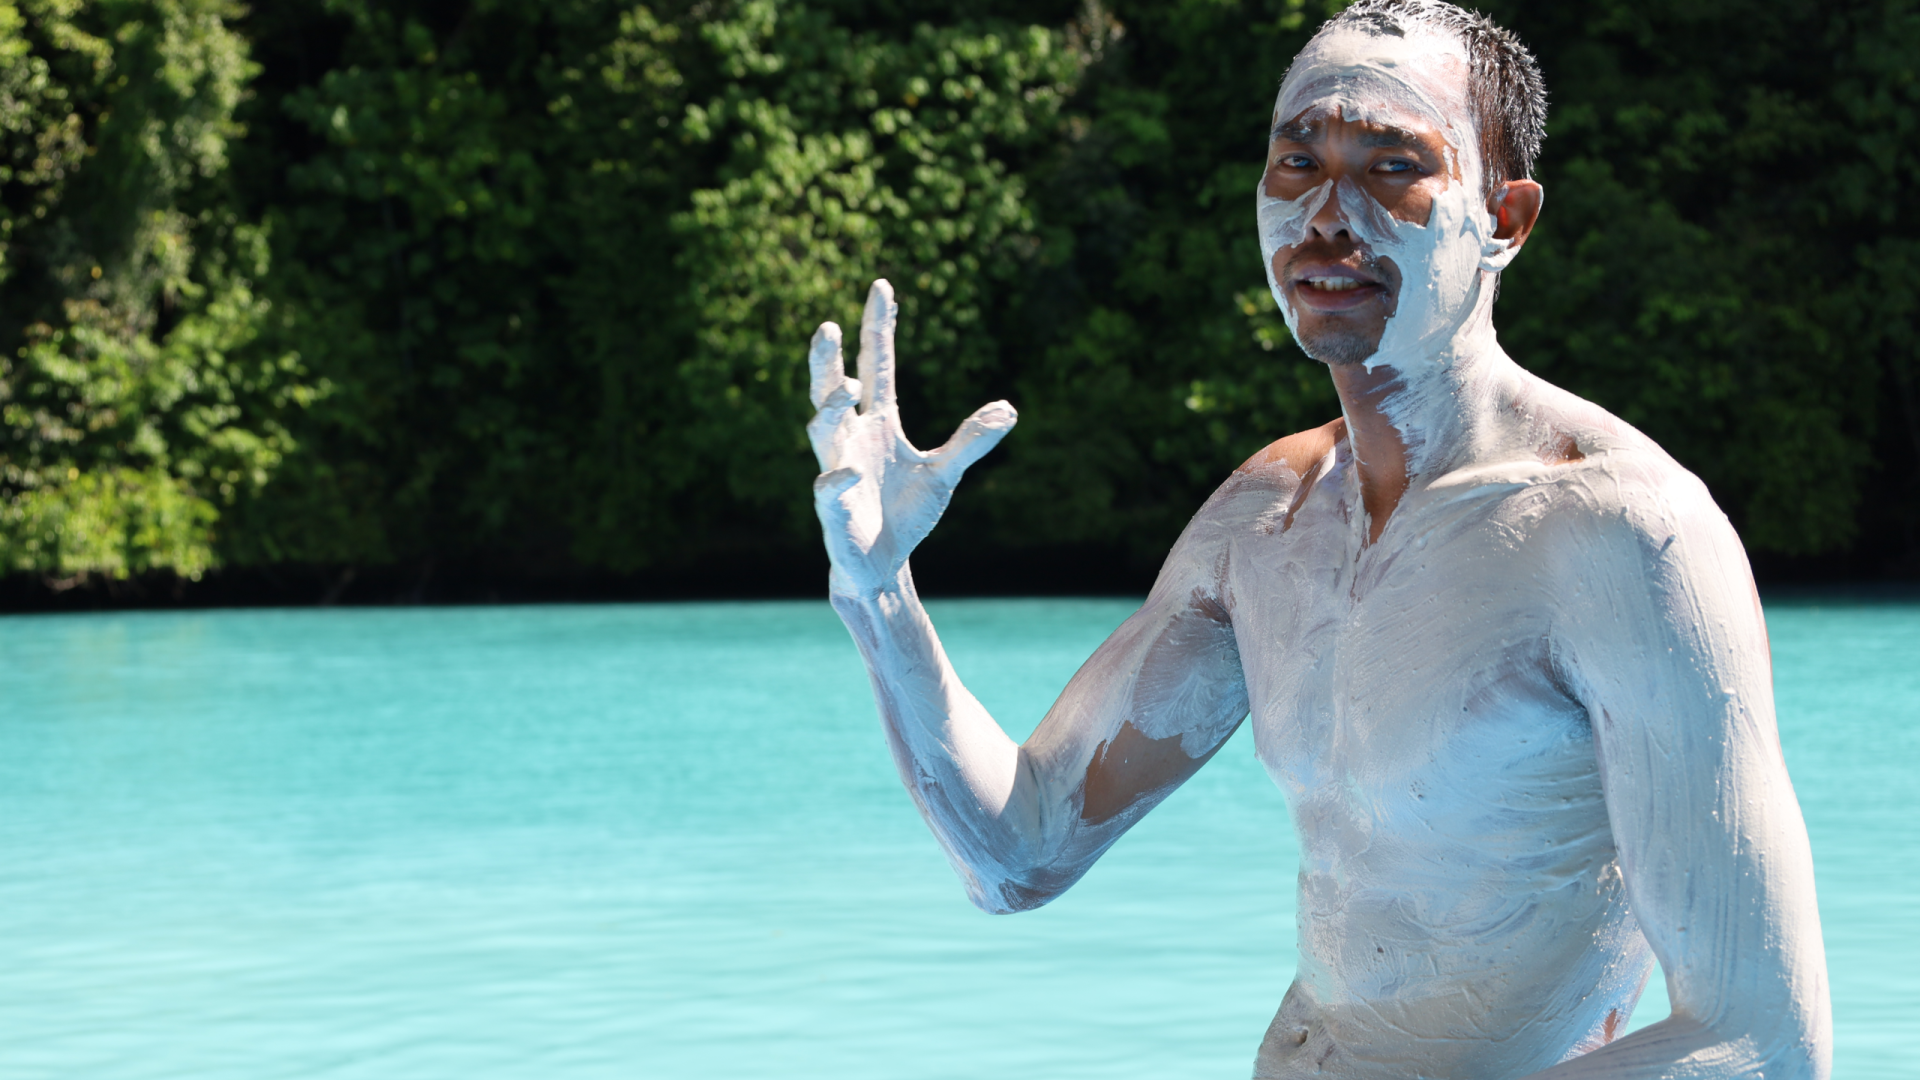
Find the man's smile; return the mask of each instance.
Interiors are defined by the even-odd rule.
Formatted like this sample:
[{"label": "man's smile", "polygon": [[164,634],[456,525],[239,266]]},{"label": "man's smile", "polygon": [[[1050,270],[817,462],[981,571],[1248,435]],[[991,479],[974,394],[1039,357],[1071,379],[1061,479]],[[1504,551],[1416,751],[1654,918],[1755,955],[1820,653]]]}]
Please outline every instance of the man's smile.
[{"label": "man's smile", "polygon": [[1320,263],[1295,268],[1289,276],[1289,283],[1300,302],[1306,306],[1320,311],[1335,312],[1351,310],[1387,294],[1388,289],[1378,278],[1359,269],[1340,264]]}]

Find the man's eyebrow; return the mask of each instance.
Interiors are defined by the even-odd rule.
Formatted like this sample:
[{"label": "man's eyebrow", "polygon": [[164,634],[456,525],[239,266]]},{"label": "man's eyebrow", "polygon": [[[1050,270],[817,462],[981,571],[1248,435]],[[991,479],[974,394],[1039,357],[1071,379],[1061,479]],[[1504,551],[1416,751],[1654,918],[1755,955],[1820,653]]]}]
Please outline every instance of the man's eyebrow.
[{"label": "man's eyebrow", "polygon": [[1304,143],[1312,142],[1323,131],[1324,126],[1320,121],[1299,118],[1292,120],[1284,120],[1274,124],[1270,133],[1270,142],[1284,139],[1291,142]]},{"label": "man's eyebrow", "polygon": [[[1423,138],[1412,130],[1392,125],[1364,127],[1357,137],[1361,145],[1369,147],[1421,147],[1425,145]],[[1283,140],[1304,144],[1316,141],[1324,134],[1325,126],[1321,120],[1295,119],[1273,124],[1269,142]]]},{"label": "man's eyebrow", "polygon": [[1411,130],[1390,125],[1383,125],[1379,127],[1363,129],[1358,138],[1361,144],[1368,147],[1395,147],[1406,146],[1419,147],[1424,145],[1424,140],[1417,134]]}]

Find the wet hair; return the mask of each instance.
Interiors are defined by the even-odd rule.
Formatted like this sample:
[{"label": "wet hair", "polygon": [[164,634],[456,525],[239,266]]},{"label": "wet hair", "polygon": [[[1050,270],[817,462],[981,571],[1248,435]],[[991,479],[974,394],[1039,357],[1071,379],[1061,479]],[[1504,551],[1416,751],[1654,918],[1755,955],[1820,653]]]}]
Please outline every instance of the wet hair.
[{"label": "wet hair", "polygon": [[1449,32],[1464,44],[1470,65],[1468,90],[1489,194],[1507,180],[1529,178],[1546,133],[1547,92],[1536,60],[1517,37],[1487,17],[1440,0],[1358,0],[1322,26],[1315,37],[1340,28],[1357,28],[1373,34],[1403,35],[1410,25],[1424,25]]}]

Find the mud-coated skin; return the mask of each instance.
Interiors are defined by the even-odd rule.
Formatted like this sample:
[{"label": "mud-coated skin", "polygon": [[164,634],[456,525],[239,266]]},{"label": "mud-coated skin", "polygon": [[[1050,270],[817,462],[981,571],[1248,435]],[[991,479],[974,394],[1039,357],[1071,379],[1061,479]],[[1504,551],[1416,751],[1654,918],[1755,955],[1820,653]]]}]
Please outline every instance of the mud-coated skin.
[{"label": "mud-coated skin", "polygon": [[[1538,452],[1486,461],[1410,489],[1374,545],[1365,545],[1350,446],[1340,437],[1305,469],[1275,453],[1250,461],[1200,511],[1168,562],[1212,567],[1210,597],[1230,612],[1259,757],[1287,798],[1299,837],[1298,975],[1260,1048],[1256,1077],[1520,1077],[1566,1061],[1553,1075],[1823,1076],[1826,1069],[1827,995],[1806,839],[1774,733],[1764,627],[1738,540],[1697,481],[1646,439],[1596,408],[1514,370],[1520,412],[1575,444],[1533,439]],[[1648,936],[1669,971],[1676,1018],[1615,1043],[1653,962]]]},{"label": "mud-coated skin", "polygon": [[[900,778],[978,906],[997,913],[1030,909],[1060,894],[1250,718],[1257,754],[1287,798],[1299,841],[1298,976],[1257,1054],[1259,1077],[1824,1078],[1829,1070],[1831,1023],[1809,845],[1776,735],[1763,616],[1740,542],[1699,481],[1625,423],[1521,370],[1501,349],[1492,325],[1493,283],[1519,245],[1489,211],[1457,81],[1466,64],[1458,40],[1340,32],[1319,37],[1287,80],[1275,120],[1364,135],[1370,153],[1426,122],[1458,167],[1424,173],[1429,208],[1402,220],[1355,183],[1331,148],[1291,196],[1259,195],[1263,252],[1277,300],[1300,333],[1293,255],[1312,246],[1389,258],[1402,270],[1371,355],[1333,368],[1344,419],[1279,441],[1227,479],[1176,542],[1145,604],[1087,661],[1025,744],[1014,745],[953,671],[915,590],[906,558],[937,521],[962,473],[1015,424],[1010,404],[986,405],[942,449],[922,453],[904,438],[894,400],[894,298],[877,282],[862,325],[859,381],[845,377],[837,327],[823,326],[812,351],[817,506],[832,567],[831,596],[866,662]],[[1673,1017],[1617,1039],[1656,956],[1667,974]]]},{"label": "mud-coated skin", "polygon": [[[1411,486],[1375,544],[1365,543],[1350,447],[1337,422],[1257,456],[1219,488],[1176,544],[1147,603],[1090,659],[1025,746],[1014,746],[958,682],[903,572],[900,587],[833,598],[867,657],[902,776],[981,907],[1002,912],[1032,907],[1065,890],[1129,825],[1202,764],[1249,713],[1258,755],[1287,798],[1300,843],[1298,977],[1258,1052],[1258,1077],[1754,1076],[1825,1076],[1827,998],[1808,847],[1774,731],[1764,626],[1739,542],[1698,481],[1632,428],[1496,358],[1512,424],[1480,461]],[[1675,1018],[1615,1041],[1657,954],[1669,973]]]},{"label": "mud-coated skin", "polygon": [[1589,716],[1556,643],[1558,596],[1581,588],[1536,557],[1555,531],[1595,517],[1592,473],[1646,448],[1601,451],[1591,432],[1592,456],[1556,465],[1525,459],[1408,493],[1375,546],[1362,548],[1350,450],[1343,441],[1329,450],[1307,490],[1285,463],[1255,464],[1229,481],[1195,520],[1191,541],[1220,550],[1220,588],[1232,614],[1260,759],[1288,797],[1303,854],[1297,895],[1300,972],[1260,1050],[1256,1076],[1403,1076],[1414,1061],[1423,1076],[1522,1076],[1615,1035],[1644,985],[1652,959],[1632,913],[1616,856]]}]

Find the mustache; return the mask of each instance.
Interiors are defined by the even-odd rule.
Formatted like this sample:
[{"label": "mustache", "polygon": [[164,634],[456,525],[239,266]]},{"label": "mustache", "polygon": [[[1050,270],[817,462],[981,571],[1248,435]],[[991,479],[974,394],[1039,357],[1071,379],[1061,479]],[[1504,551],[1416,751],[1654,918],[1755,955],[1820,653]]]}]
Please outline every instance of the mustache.
[{"label": "mustache", "polygon": [[1295,280],[1303,266],[1339,265],[1357,272],[1377,284],[1387,285],[1391,277],[1382,265],[1384,260],[1356,241],[1341,243],[1329,240],[1318,240],[1301,245],[1289,258],[1284,267],[1283,280]]}]

